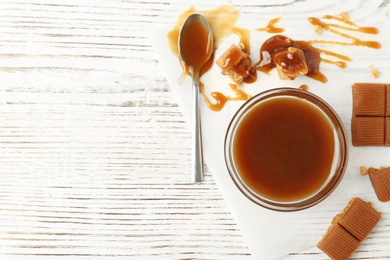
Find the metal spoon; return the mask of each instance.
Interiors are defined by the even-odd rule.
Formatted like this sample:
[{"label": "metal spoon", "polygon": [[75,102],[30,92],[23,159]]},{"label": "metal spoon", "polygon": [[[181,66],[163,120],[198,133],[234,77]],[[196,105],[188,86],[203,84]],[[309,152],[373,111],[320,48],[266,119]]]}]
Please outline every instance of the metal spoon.
[{"label": "metal spoon", "polygon": [[201,182],[203,179],[203,157],[202,146],[201,123],[199,104],[200,89],[199,85],[200,71],[204,64],[208,61],[212,54],[213,50],[213,36],[209,25],[206,19],[201,14],[192,14],[187,18],[182,27],[179,36],[179,52],[181,58],[189,68],[192,75],[193,83],[192,82],[193,88],[193,111],[192,118],[193,116],[192,137],[192,165],[191,180],[194,182]]}]

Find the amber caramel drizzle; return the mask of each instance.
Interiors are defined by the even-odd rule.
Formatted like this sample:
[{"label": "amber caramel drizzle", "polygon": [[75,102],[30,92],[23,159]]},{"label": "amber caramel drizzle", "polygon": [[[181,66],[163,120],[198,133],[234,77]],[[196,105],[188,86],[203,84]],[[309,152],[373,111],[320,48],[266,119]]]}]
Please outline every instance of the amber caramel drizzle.
[{"label": "amber caramel drizzle", "polygon": [[308,91],[308,85],[304,84],[303,83],[300,87],[299,85],[299,89],[304,91]]},{"label": "amber caramel drizzle", "polygon": [[270,20],[265,28],[258,28],[254,30],[259,31],[265,31],[269,33],[280,33],[285,31],[285,29],[283,28],[275,27],[275,24],[280,21],[281,17],[279,17]]},{"label": "amber caramel drizzle", "polygon": [[207,96],[204,90],[204,84],[200,82],[200,93],[201,93],[203,97],[205,102],[210,109],[214,111],[220,111],[228,101],[237,101],[241,100],[243,101],[247,100],[251,98],[251,96],[241,89],[239,85],[235,84],[229,84],[230,88],[232,89],[235,94],[235,96],[226,96],[219,92],[211,92],[210,95],[215,99],[216,103],[212,103],[210,99]]},{"label": "amber caramel drizzle", "polygon": [[348,17],[341,15],[341,17],[334,16],[330,15],[326,15],[322,18],[330,20],[335,20],[343,23],[349,26],[346,26],[337,24],[329,23],[324,22],[317,18],[312,17],[308,18],[309,22],[314,26],[318,26],[322,29],[326,30],[330,32],[351,40],[351,42],[344,42],[321,40],[312,40],[308,42],[312,43],[331,44],[345,45],[360,46],[364,46],[377,49],[381,48],[381,43],[374,41],[365,41],[353,36],[339,30],[340,29],[348,31],[359,32],[367,34],[378,34],[379,32],[377,28],[371,27],[361,27],[354,23],[350,21]]},{"label": "amber caramel drizzle", "polygon": [[[312,69],[306,75],[306,76],[324,83],[327,81],[326,76],[319,71],[319,63],[322,62],[335,65],[341,68],[346,68],[348,63],[353,60],[345,55],[317,48],[311,44],[331,44],[355,46],[364,46],[377,49],[382,47],[378,41],[367,41],[351,35],[345,32],[356,32],[366,34],[379,34],[378,28],[370,27],[362,27],[351,21],[344,11],[340,16],[325,15],[322,19],[335,21],[339,23],[326,22],[314,17],[307,18],[314,27],[319,35],[324,30],[340,36],[349,41],[332,41],[324,40],[294,41],[290,39],[286,42],[286,46],[302,47],[309,51],[305,54],[309,55],[306,60]],[[239,11],[233,7],[229,6],[220,6],[214,9],[202,11],[198,12],[206,17],[211,27],[214,39],[214,51],[218,48],[223,39],[233,34],[237,35],[239,39],[239,46],[245,53],[250,54],[250,31],[244,28],[239,28],[235,26],[239,16]],[[234,92],[234,96],[225,95],[219,92],[211,92],[209,96],[205,94],[203,83],[200,83],[200,90],[205,102],[212,111],[220,111],[229,100],[248,100],[251,96],[241,89],[239,85],[233,84],[229,84],[230,88]],[[198,11],[193,6],[179,16],[173,28],[167,35],[171,51],[180,58],[178,47],[178,40],[181,27],[188,16]],[[261,60],[265,58],[261,55],[262,46],[260,52],[260,61],[256,62],[251,68],[248,74],[244,79],[244,83],[252,83],[256,81],[257,77],[257,70],[268,74],[275,65],[272,61],[261,66]],[[275,27],[275,24],[280,21],[280,17],[270,20],[265,28],[257,28],[256,31],[264,31],[270,33],[279,33],[284,32],[284,28]],[[199,72],[201,76],[210,69],[214,62],[214,54]],[[183,69],[183,76],[191,74],[184,62],[179,61]],[[324,55],[338,59],[337,61],[322,57]],[[303,85],[298,88],[303,90],[307,90],[307,85]],[[274,51],[281,51],[278,46]],[[285,37],[277,35],[273,37]],[[211,102],[214,98],[215,103]]]},{"label": "amber caramel drizzle", "polygon": [[236,34],[239,38],[240,41],[239,44],[240,47],[245,53],[250,54],[250,31],[247,29],[235,27],[233,29],[232,27],[232,32]]},{"label": "amber caramel drizzle", "polygon": [[[352,59],[344,55],[329,51],[317,48],[317,50],[321,53],[323,53],[329,56],[331,56],[347,61],[352,61]],[[347,63],[343,61],[335,61],[327,59],[321,58],[321,61],[326,63],[335,65],[341,68],[345,68],[347,67]]]},{"label": "amber caramel drizzle", "polygon": [[[213,34],[214,42],[214,49],[217,49],[224,38],[233,34],[236,34],[239,38],[239,44],[242,50],[248,54],[250,54],[250,30],[243,28],[239,28],[235,26],[238,19],[239,14],[238,10],[230,6],[220,6],[214,9],[202,11],[198,13],[202,14],[208,20]],[[202,82],[200,82],[200,91],[206,103],[211,110],[217,111],[221,110],[227,101],[232,100],[247,100],[251,97],[238,87],[236,84],[229,84],[236,96],[232,97],[226,96],[219,92],[211,92],[210,94],[216,101],[216,103],[212,103],[205,93],[204,90],[204,86]],[[196,10],[193,6],[179,16],[172,30],[168,32],[167,36],[171,50],[175,55],[179,57],[178,41],[180,30],[187,17],[192,14],[199,11]],[[214,54],[203,67],[200,72],[200,76],[204,74],[210,69],[214,62]],[[183,71],[183,75],[191,75],[188,67],[184,62],[180,61]],[[256,71],[252,71],[246,82],[255,81]]]}]

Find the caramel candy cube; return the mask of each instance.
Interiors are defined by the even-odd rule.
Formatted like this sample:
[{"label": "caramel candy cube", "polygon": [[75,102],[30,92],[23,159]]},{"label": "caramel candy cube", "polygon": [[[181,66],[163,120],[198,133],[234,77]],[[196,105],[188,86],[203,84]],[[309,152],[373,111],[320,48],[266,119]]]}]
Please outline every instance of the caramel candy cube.
[{"label": "caramel candy cube", "polygon": [[301,50],[294,47],[289,47],[286,51],[282,51],[278,52],[274,55],[273,60],[277,68],[279,75],[280,79],[285,79],[289,78],[293,80],[298,76],[308,74],[308,69],[304,52]]},{"label": "caramel candy cube", "polygon": [[325,234],[316,246],[325,253],[332,259],[342,260],[346,260],[350,258],[360,245],[360,241],[359,241],[347,231],[339,225],[332,225]]},{"label": "caramel candy cube", "polygon": [[369,173],[370,180],[378,199],[382,202],[386,202],[390,200],[390,167],[386,168],[385,168],[378,171],[374,171],[370,172]]},{"label": "caramel candy cube", "polygon": [[352,117],[352,144],[355,146],[363,146],[372,145],[383,146],[385,141],[385,117]]},{"label": "caramel candy cube", "polygon": [[370,203],[364,201],[359,198],[353,198],[349,203],[342,213],[338,218],[338,224],[341,226],[354,236],[357,240],[362,241],[367,237],[377,224],[381,218],[381,213],[377,211],[372,207]]},{"label": "caramel candy cube", "polygon": [[386,94],[385,96],[386,90],[386,86],[383,84],[369,84],[357,83],[352,86],[353,104],[353,112],[355,116],[386,116]]},{"label": "caramel candy cube", "polygon": [[232,44],[228,50],[227,49],[215,63],[222,69],[222,73],[229,76],[234,82],[238,84],[242,84],[244,79],[249,73],[251,66],[252,61],[248,54],[244,52],[238,47],[236,45]]}]

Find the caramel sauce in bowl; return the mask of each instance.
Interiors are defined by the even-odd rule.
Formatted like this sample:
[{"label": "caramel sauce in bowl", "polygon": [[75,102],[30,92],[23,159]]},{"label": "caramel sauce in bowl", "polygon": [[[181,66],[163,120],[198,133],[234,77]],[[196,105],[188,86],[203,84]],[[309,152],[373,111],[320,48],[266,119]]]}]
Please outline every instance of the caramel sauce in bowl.
[{"label": "caramel sauce in bowl", "polygon": [[235,114],[228,128],[225,140],[225,159],[227,168],[231,177],[238,188],[246,197],[255,203],[268,209],[279,211],[296,211],[311,207],[328,197],[337,186],[343,177],[348,162],[348,148],[346,132],[342,122],[335,111],[324,101],[312,93],[294,88],[277,88],[260,93],[248,100]]}]

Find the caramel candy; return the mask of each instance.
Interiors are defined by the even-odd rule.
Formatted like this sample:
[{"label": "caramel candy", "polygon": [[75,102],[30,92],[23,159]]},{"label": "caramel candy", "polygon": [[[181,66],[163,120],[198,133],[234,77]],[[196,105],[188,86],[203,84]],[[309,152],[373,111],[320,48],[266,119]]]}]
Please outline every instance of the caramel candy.
[{"label": "caramel candy", "polygon": [[238,84],[242,84],[244,79],[249,73],[251,66],[252,61],[248,54],[244,52],[238,47],[236,45],[232,44],[229,49],[225,51],[222,55],[215,63],[222,69],[222,73],[229,76],[234,82]]},{"label": "caramel candy", "polygon": [[384,145],[385,127],[385,117],[353,117],[352,122],[352,144],[356,146],[371,145],[381,146]]},{"label": "caramel candy", "polygon": [[359,198],[355,197],[350,200],[350,201],[345,209],[338,215],[334,218],[330,227],[320,241],[318,242],[317,247],[325,253],[332,259],[342,260],[345,259],[349,259],[359,246],[361,243],[375,227],[381,218],[381,213],[375,210],[370,203],[364,201]]},{"label": "caramel candy", "polygon": [[365,84],[359,83],[352,86],[353,102],[353,114],[356,116],[385,116],[385,101],[386,97],[385,93],[386,87],[384,84]]},{"label": "caramel candy", "polygon": [[306,61],[305,55],[303,51],[294,47],[289,47],[286,51],[282,51],[278,52],[274,55],[273,60],[277,68],[279,75],[280,79],[285,79],[289,78],[293,80],[298,76],[308,74],[308,67]]},{"label": "caramel candy", "polygon": [[371,183],[373,187],[378,199],[382,202],[386,202],[390,200],[390,167],[386,168],[385,168],[375,171],[369,171],[369,175]]},{"label": "caramel candy", "polygon": [[349,259],[359,246],[361,241],[359,241],[347,231],[339,225],[332,225],[324,236],[321,240],[317,245],[318,247],[332,259]]},{"label": "caramel candy", "polygon": [[376,146],[390,146],[390,85],[381,84],[357,83],[352,86],[353,105],[352,126],[352,144],[355,146],[367,146],[371,145]]},{"label": "caramel candy", "polygon": [[381,218],[381,213],[377,212],[371,205],[371,203],[366,202],[358,198],[353,198],[349,203],[342,213],[338,217],[338,225],[342,226],[345,229],[360,241],[363,241],[377,224]]}]

